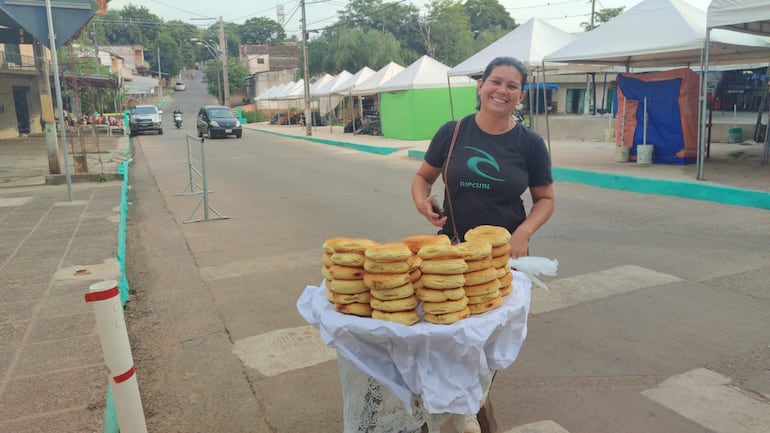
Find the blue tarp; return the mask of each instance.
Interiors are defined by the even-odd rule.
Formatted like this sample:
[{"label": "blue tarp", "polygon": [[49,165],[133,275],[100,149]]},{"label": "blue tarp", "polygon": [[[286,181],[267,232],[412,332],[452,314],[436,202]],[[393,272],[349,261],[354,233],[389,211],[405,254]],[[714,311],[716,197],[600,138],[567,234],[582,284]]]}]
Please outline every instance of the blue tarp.
[{"label": "blue tarp", "polygon": [[[665,164],[682,164],[691,162],[675,155],[684,147],[684,138],[679,101],[682,79],[678,78],[660,81],[644,81],[634,78],[618,75],[618,85],[627,99],[639,101],[636,113],[637,126],[634,131],[632,155],[636,153],[636,145],[645,144],[644,133],[644,112],[645,96],[647,100],[647,111],[648,115],[646,135],[646,144],[654,144],[654,162]],[[617,100],[614,107],[618,107]]]},{"label": "blue tarp", "polygon": [[[549,83],[537,82],[535,86],[536,89],[541,89],[545,88],[546,89],[557,90],[560,88],[558,84]],[[524,89],[527,92],[530,88],[530,84],[525,84]]]}]

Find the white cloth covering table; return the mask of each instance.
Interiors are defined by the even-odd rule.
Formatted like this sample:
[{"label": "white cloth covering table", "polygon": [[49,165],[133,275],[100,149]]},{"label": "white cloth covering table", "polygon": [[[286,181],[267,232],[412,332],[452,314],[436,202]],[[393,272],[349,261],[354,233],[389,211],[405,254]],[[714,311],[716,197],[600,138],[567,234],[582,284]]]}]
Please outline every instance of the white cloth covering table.
[{"label": "white cloth covering table", "polygon": [[355,366],[382,384],[400,400],[409,414],[413,414],[415,401],[421,402],[421,408],[429,414],[451,414],[468,415],[477,413],[485,400],[488,386],[495,371],[508,368],[515,360],[527,334],[527,319],[531,296],[531,281],[525,274],[513,270],[514,277],[514,292],[505,297],[502,305],[497,309],[447,325],[437,325],[422,321],[412,326],[338,313],[327,299],[325,285],[306,287],[297,302],[297,308],[304,319],[319,329],[322,340]]}]

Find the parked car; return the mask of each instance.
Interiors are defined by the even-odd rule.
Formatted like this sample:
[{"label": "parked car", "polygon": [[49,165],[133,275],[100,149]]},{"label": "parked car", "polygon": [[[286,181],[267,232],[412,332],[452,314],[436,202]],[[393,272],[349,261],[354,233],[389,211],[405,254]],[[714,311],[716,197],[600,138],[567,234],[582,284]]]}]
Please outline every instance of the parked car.
[{"label": "parked car", "polygon": [[133,137],[142,132],[152,131],[156,131],[159,135],[163,135],[162,120],[161,116],[162,111],[157,109],[157,107],[153,105],[136,105],[131,111],[130,115],[129,128],[130,136]]},{"label": "parked car", "polygon": [[185,91],[186,89],[186,84],[183,82],[176,82],[174,87],[175,91]]},{"label": "parked car", "polygon": [[242,135],[242,126],[229,107],[216,105],[207,105],[200,108],[197,118],[197,129],[198,137],[202,137],[206,134],[209,138],[224,137],[228,135],[234,135],[240,139]]}]

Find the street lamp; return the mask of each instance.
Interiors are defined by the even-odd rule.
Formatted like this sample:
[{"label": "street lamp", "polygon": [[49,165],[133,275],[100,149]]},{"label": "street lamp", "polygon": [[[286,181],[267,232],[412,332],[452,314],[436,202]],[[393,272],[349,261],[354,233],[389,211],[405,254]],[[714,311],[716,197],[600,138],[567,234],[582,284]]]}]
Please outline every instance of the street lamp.
[{"label": "street lamp", "polygon": [[[215,60],[219,61],[219,57],[218,53],[219,51],[218,46],[216,48],[206,41],[200,40],[197,38],[191,38],[190,41],[195,43],[200,46],[204,46],[209,52]],[[214,69],[216,73],[217,86],[218,92],[217,96],[220,104],[225,105],[223,96],[222,91],[222,84],[220,78],[219,68],[215,67]]]},{"label": "street lamp", "polygon": [[[219,18],[219,39],[218,50],[222,63],[222,78],[224,90],[224,97],[223,105],[229,106],[229,102],[230,96],[229,87],[228,64],[226,39],[224,29],[224,22],[221,16]],[[191,18],[195,20],[210,20],[215,18]]]}]

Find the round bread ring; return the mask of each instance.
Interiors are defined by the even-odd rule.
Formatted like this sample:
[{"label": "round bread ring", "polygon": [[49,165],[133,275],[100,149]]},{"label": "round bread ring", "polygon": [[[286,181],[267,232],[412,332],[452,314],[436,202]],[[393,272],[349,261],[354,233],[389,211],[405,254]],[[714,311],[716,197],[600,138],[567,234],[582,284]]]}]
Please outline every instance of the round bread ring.
[{"label": "round bread ring", "polygon": [[451,300],[458,300],[465,296],[465,292],[463,288],[447,289],[439,289],[417,288],[415,291],[417,296],[421,301],[428,302],[441,302]]},{"label": "round bread ring", "polygon": [[504,286],[499,289],[501,297],[502,296],[506,296],[512,293],[513,291],[513,285],[509,283],[508,285]]},{"label": "round bread ring", "polygon": [[501,285],[498,279],[493,279],[493,280],[483,283],[476,285],[467,285],[463,287],[466,295],[470,298],[471,296],[475,297],[488,294],[493,292],[499,289]]},{"label": "round bread ring", "polygon": [[344,266],[363,267],[365,258],[363,254],[359,253],[333,253],[330,257],[331,263]]},{"label": "round bread ring", "polygon": [[326,240],[323,244],[323,248],[327,253],[344,252],[355,252],[362,253],[371,246],[379,244],[378,242],[364,238],[334,237]]},{"label": "round bread ring", "polygon": [[326,239],[322,244],[322,247],[327,254],[332,254],[335,252],[333,246],[336,243],[346,241],[351,239],[352,238],[344,237],[334,237]]},{"label": "round bread ring", "polygon": [[480,304],[490,301],[497,298],[501,297],[499,289],[496,289],[492,292],[487,294],[476,296],[468,296],[469,305]]},{"label": "round bread ring", "polygon": [[413,289],[416,291],[418,288],[422,288],[424,287],[421,276],[420,278],[412,282]]},{"label": "round bread ring", "polygon": [[400,241],[406,244],[413,254],[417,254],[422,246],[432,244],[436,244],[451,245],[451,239],[446,235],[421,234],[419,235],[413,235],[402,238]]},{"label": "round bread ring", "polygon": [[420,279],[424,287],[434,289],[451,289],[465,286],[465,279],[464,274],[441,275],[437,274],[425,274],[424,272]]},{"label": "round bread ring", "polygon": [[461,256],[459,251],[453,245],[437,244],[428,244],[421,247],[417,255],[424,260],[428,259],[443,258],[460,258]]},{"label": "round bread ring", "polygon": [[419,268],[417,269],[411,270],[409,273],[411,283],[419,280],[422,274],[421,270]]},{"label": "round bread ring", "polygon": [[333,297],[335,293],[329,288],[327,286],[326,291],[326,298],[328,301],[333,303],[334,302],[334,298]]},{"label": "round bread ring", "polygon": [[369,291],[361,293],[355,294],[351,294],[333,293],[333,297],[332,301],[336,304],[366,303],[370,303],[371,297]]},{"label": "round bread ring", "polygon": [[323,265],[325,266],[322,266],[321,273],[324,278],[324,279],[329,280],[333,278],[333,277],[331,274],[330,268],[331,267]]},{"label": "round bread ring", "polygon": [[466,272],[464,275],[466,281],[465,286],[471,286],[476,285],[488,282],[493,280],[497,278],[497,272],[495,268],[486,268],[478,271],[470,272]]},{"label": "round bread ring", "polygon": [[492,257],[496,257],[504,255],[509,255],[511,248],[510,244],[507,241],[506,243],[497,247],[493,247],[491,253]]},{"label": "round bread ring", "polygon": [[350,314],[365,317],[371,317],[372,313],[372,309],[369,303],[353,303],[349,304],[334,304],[335,311],[345,314]]},{"label": "round bread ring", "polygon": [[501,287],[506,285],[511,284],[514,278],[513,273],[509,270],[501,277],[498,278],[500,282]]},{"label": "round bread ring", "polygon": [[377,261],[386,262],[400,262],[405,261],[412,256],[412,252],[407,246],[407,245],[401,242],[393,242],[391,243],[381,244],[372,246],[366,249],[365,254],[366,258]]},{"label": "round bread ring", "polygon": [[493,247],[497,247],[501,246],[509,241],[511,236],[510,232],[504,227],[489,225],[480,225],[469,230],[465,234],[464,239],[471,240],[482,238],[489,240]]},{"label": "round bread ring", "polygon": [[405,298],[390,300],[380,300],[373,296],[370,300],[370,306],[374,309],[386,312],[392,312],[414,310],[419,303],[419,299],[414,294]]},{"label": "round bread ring", "polygon": [[412,270],[419,269],[423,261],[423,259],[416,255],[413,255],[407,259],[407,263],[408,263],[410,267],[410,271]]},{"label": "round bread ring", "polygon": [[428,274],[439,274],[443,275],[460,274],[464,273],[467,269],[467,265],[464,259],[460,258],[438,258],[434,259],[428,259],[423,261],[420,267],[421,272]]},{"label": "round bread ring", "polygon": [[364,273],[363,282],[364,280],[365,285],[371,289],[388,289],[402,286],[410,282],[409,273],[387,274]]},{"label": "round bread ring", "polygon": [[510,266],[507,263],[506,265],[502,267],[494,268],[496,270],[498,279],[505,278],[506,273],[507,274],[511,274]]},{"label": "round bread ring", "polygon": [[359,280],[363,279],[364,273],[364,269],[360,267],[356,267],[337,265],[332,265],[329,269],[333,279],[338,280]]},{"label": "round bread ring", "polygon": [[361,293],[369,291],[369,288],[365,285],[364,280],[341,280],[333,279],[328,282],[328,287],[332,290],[337,293],[348,294],[354,294]]},{"label": "round bread ring", "polygon": [[481,239],[467,240],[454,246],[460,251],[461,257],[467,261],[474,260],[479,260],[491,255],[493,250],[490,242],[486,239]]},{"label": "round bread ring", "polygon": [[497,268],[503,267],[504,266],[509,262],[510,256],[506,255],[496,257],[492,257],[492,267]]},{"label": "round bread ring", "polygon": [[331,266],[333,263],[331,259],[332,254],[330,253],[325,252],[322,257],[322,264],[325,266]]},{"label": "round bread ring", "polygon": [[470,261],[466,260],[466,264],[468,268],[465,273],[476,271],[483,269],[490,268],[492,267],[491,263],[492,263],[491,255],[479,260],[472,260]]},{"label": "round bread ring", "polygon": [[425,321],[435,324],[450,324],[469,317],[470,315],[470,310],[467,306],[462,310],[457,312],[442,314],[435,314],[425,313],[424,317]]},{"label": "round bread ring", "polygon": [[371,260],[367,258],[364,262],[363,267],[365,271],[373,273],[402,273],[410,271],[410,267],[408,261],[383,262]]},{"label": "round bread ring", "polygon": [[376,298],[382,300],[387,300],[402,299],[413,295],[415,291],[412,283],[408,282],[408,283],[398,287],[386,289],[370,289],[371,295]]},{"label": "round bread ring", "polygon": [[371,317],[374,319],[388,321],[402,324],[408,326],[412,325],[419,322],[419,316],[416,310],[401,311],[395,312],[390,312],[380,311],[373,308]]},{"label": "round bread ring", "polygon": [[483,313],[492,310],[501,306],[502,304],[502,297],[498,297],[491,300],[481,303],[473,304],[469,304],[468,306],[470,313],[474,315]]},{"label": "round bread ring", "polygon": [[450,300],[438,302],[423,302],[422,305],[425,313],[434,314],[445,314],[460,311],[467,307],[468,303],[468,299],[464,296],[463,298],[456,300]]}]

